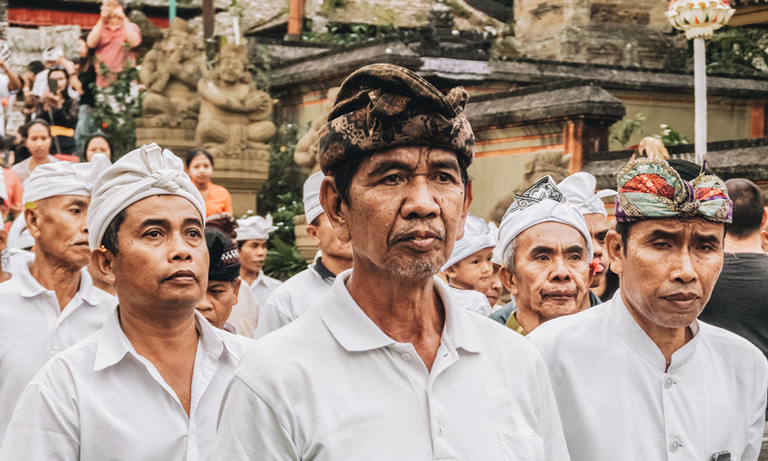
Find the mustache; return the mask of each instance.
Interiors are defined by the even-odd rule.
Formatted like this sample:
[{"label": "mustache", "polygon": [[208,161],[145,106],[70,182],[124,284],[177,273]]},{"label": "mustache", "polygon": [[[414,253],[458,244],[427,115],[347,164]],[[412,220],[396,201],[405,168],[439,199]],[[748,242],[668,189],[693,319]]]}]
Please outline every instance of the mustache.
[{"label": "mustache", "polygon": [[418,232],[428,232],[434,235],[439,241],[444,241],[446,237],[445,230],[440,228],[433,223],[432,222],[419,220],[420,221],[409,221],[404,227],[393,232],[388,239],[388,245],[391,246],[400,241],[410,238],[411,234]]}]

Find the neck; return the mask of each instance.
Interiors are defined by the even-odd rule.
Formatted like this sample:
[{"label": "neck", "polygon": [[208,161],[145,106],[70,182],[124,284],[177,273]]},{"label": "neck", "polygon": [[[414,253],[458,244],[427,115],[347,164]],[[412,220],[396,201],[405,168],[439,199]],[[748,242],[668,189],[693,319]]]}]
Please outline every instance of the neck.
[{"label": "neck", "polygon": [[209,182],[204,182],[200,183],[200,182],[193,181],[196,187],[200,192],[207,191],[208,189]]},{"label": "neck", "polygon": [[164,306],[138,307],[121,301],[119,307],[119,315],[121,328],[135,349],[138,354],[154,362],[154,359],[166,360],[177,352],[184,352],[196,348],[198,335],[195,323],[194,309],[179,310],[176,315],[158,316],[152,314],[168,310]]},{"label": "neck", "polygon": [[48,153],[41,157],[34,156],[30,157],[30,163],[33,168],[40,165],[49,163]]},{"label": "neck", "polygon": [[743,239],[739,239],[730,234],[726,234],[726,240],[725,253],[765,253],[762,249],[762,241],[760,232],[756,232],[756,233]]},{"label": "neck", "polygon": [[66,305],[74,298],[80,288],[81,276],[80,268],[66,263],[42,251],[36,251],[35,258],[30,268],[31,276],[47,290],[53,290],[56,294],[60,309],[63,310]]},{"label": "neck", "polygon": [[544,321],[531,309],[524,305],[518,304],[516,309],[516,313],[515,317],[519,325],[524,329],[526,333],[530,333],[536,328]]},{"label": "neck", "polygon": [[240,275],[242,280],[248,285],[252,284],[254,280],[258,277],[261,271],[253,271],[245,268],[241,266]]},{"label": "neck", "polygon": [[651,321],[637,311],[628,301],[622,292],[622,299],[627,309],[638,324],[649,337],[656,345],[662,353],[666,360],[666,372],[671,362],[672,355],[686,344],[694,337],[690,327],[670,328],[661,326]]},{"label": "neck", "polygon": [[353,299],[363,311],[384,333],[397,342],[412,344],[428,369],[431,370],[440,342],[445,321],[445,311],[442,302],[437,295],[433,277],[421,278],[395,277],[382,271],[378,268],[357,258],[354,264],[355,269],[346,283],[347,288]]},{"label": "neck", "polygon": [[462,283],[459,281],[455,279],[449,279],[449,286],[450,286],[457,289],[466,290],[474,290],[474,287],[467,284]]},{"label": "neck", "polygon": [[330,271],[334,274],[337,275],[346,270],[351,269],[353,265],[352,260],[340,258],[328,254],[321,251],[322,253],[322,264]]}]

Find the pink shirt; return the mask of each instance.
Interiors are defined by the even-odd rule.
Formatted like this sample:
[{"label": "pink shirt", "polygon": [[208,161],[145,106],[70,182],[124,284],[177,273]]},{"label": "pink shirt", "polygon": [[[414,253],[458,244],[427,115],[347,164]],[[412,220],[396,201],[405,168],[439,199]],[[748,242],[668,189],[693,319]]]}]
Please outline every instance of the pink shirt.
[{"label": "pink shirt", "polygon": [[[131,51],[125,52],[124,46],[127,34],[125,28],[121,26],[113,30],[105,24],[101,31],[99,42],[95,50],[95,54],[99,61],[104,62],[112,72],[118,72],[122,71],[126,60],[135,60],[135,54]],[[99,72],[100,68],[97,62],[97,85],[100,87],[105,87],[109,85],[109,80],[103,77]],[[136,33],[140,33],[139,27],[133,23],[128,24]]]}]

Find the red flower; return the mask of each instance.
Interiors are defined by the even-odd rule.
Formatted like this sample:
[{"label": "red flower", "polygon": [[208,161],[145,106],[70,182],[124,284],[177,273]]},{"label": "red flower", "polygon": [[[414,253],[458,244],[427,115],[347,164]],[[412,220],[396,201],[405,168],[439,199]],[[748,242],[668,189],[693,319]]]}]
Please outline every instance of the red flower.
[{"label": "red flower", "polygon": [[108,124],[105,122],[103,122],[101,126],[103,128],[101,129],[106,129],[108,128]]}]

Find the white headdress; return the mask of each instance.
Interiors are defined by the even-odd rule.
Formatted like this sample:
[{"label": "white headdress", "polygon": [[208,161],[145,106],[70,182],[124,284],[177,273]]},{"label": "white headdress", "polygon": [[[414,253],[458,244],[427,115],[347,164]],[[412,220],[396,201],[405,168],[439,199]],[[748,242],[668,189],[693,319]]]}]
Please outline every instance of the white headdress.
[{"label": "white headdress", "polygon": [[28,203],[56,196],[67,195],[90,196],[95,182],[99,175],[112,165],[110,161],[104,154],[95,154],[90,162],[84,163],[58,162],[41,165],[35,168],[24,185],[23,202]]},{"label": "white headdress", "polygon": [[270,233],[278,229],[278,227],[272,225],[273,221],[271,215],[267,215],[266,218],[259,216],[253,216],[243,219],[237,220],[238,227],[235,229],[237,234],[236,241],[241,241],[255,239],[268,239]]},{"label": "white headdress", "polygon": [[617,192],[609,189],[595,193],[596,179],[593,175],[585,172],[577,172],[572,175],[567,177],[556,186],[565,197],[582,215],[599,213],[607,218],[607,212],[601,198],[616,196]]},{"label": "white headdress", "polygon": [[463,237],[455,242],[452,254],[442,268],[443,272],[444,271],[455,264],[477,252],[486,248],[495,248],[497,244],[496,236],[491,233],[491,230],[487,223],[482,219],[473,215],[468,215],[465,222]]},{"label": "white headdress", "polygon": [[303,188],[303,199],[307,224],[311,224],[316,218],[324,213],[324,210],[321,206],[319,197],[321,184],[325,176],[322,172],[316,172],[309,177],[305,182]]}]

